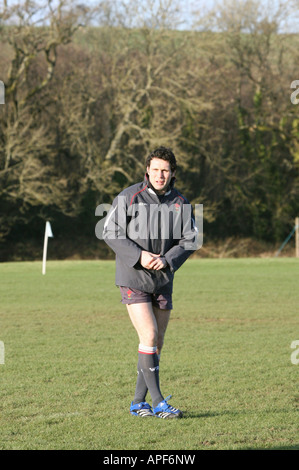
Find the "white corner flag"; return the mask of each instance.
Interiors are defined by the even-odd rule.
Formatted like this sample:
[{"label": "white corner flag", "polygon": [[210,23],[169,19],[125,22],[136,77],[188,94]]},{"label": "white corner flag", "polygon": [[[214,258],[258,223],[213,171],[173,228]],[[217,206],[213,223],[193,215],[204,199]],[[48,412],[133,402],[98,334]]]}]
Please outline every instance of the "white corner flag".
[{"label": "white corner flag", "polygon": [[47,221],[46,223],[45,230],[44,243],[43,256],[42,275],[46,274],[46,263],[47,253],[48,237],[53,237],[53,235],[51,227],[50,222]]}]

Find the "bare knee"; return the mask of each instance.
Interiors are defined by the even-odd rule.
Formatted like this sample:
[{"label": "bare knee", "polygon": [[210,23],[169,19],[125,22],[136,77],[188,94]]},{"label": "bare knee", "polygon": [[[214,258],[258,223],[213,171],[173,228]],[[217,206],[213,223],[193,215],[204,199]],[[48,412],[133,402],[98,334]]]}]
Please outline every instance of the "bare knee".
[{"label": "bare knee", "polygon": [[146,346],[153,347],[157,346],[158,339],[158,335],[156,330],[155,329],[151,329],[141,333],[139,336],[140,343]]}]

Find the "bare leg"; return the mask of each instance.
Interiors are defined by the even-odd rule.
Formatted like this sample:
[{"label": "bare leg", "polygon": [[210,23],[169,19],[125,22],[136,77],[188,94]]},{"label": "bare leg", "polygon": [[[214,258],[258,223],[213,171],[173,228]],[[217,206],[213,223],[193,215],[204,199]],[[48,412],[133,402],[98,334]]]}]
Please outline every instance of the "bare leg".
[{"label": "bare leg", "polygon": [[[157,397],[156,404],[162,400],[162,397],[159,386],[159,362],[157,354],[160,354],[163,344],[165,332],[168,324],[170,314],[170,310],[163,310],[153,307],[151,303],[143,303],[137,304],[127,305],[128,312],[133,325],[137,332],[139,339],[141,345],[146,346],[150,348],[154,348],[158,347],[155,353],[150,360],[150,356],[145,357],[139,351],[138,374],[133,404],[139,403],[144,401],[149,387],[152,397]],[[150,368],[151,372],[155,370],[155,381],[153,381],[152,372],[149,376],[148,370],[145,366],[145,362],[152,361],[154,361]]]},{"label": "bare leg", "polygon": [[151,303],[141,303],[135,304],[127,305],[127,309],[132,323],[138,335],[140,343],[146,346],[152,347],[157,346],[158,334],[158,326],[155,314]]},{"label": "bare leg", "polygon": [[163,346],[165,333],[167,328],[170,316],[171,310],[160,309],[156,307],[153,307],[154,314],[157,322],[158,331],[157,346],[157,354],[160,355]]},{"label": "bare leg", "polygon": [[153,307],[151,303],[142,303],[138,304],[127,305],[128,312],[133,325],[138,335],[140,343],[149,346],[157,346],[158,351],[156,352],[159,354],[163,346],[165,333],[167,328],[170,316],[171,310],[163,310],[156,307]]}]

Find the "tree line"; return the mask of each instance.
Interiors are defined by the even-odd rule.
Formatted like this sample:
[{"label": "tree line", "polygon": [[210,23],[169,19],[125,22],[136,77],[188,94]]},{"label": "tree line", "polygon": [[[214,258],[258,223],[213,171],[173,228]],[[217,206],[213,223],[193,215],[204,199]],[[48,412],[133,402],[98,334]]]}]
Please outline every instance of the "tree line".
[{"label": "tree line", "polygon": [[291,98],[291,83],[298,78],[299,34],[280,30],[286,14],[284,4],[270,15],[262,12],[256,1],[226,2],[212,14],[194,16],[194,27],[187,30],[178,29],[180,14],[178,3],[169,0],[159,3],[149,0],[146,4],[135,3],[134,15],[126,2],[99,2],[92,8],[63,0],[55,2],[48,0],[42,7],[35,1],[15,3],[11,7],[4,1],[0,17],[0,78],[5,84],[5,105],[0,105],[0,241],[3,247],[8,241],[40,236],[44,229],[44,220],[51,220],[56,227],[56,232],[81,236],[93,237],[96,223],[95,208],[99,203],[109,203],[125,187],[143,179],[145,157],[157,146],[164,145],[172,148],[178,160],[177,186],[192,204],[204,204],[204,233],[207,237],[219,239],[235,235],[277,242],[289,233],[299,212],[299,107]]}]

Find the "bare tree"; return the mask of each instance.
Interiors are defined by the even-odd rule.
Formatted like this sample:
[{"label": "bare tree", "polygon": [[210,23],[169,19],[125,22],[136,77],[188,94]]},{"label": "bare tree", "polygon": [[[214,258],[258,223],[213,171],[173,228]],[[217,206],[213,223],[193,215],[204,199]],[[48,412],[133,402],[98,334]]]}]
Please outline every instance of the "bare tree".
[{"label": "bare tree", "polygon": [[[136,173],[136,168],[141,177],[144,170],[143,156],[152,148],[163,142],[178,150],[183,128],[186,124],[187,116],[198,116],[203,109],[207,109],[211,106],[197,95],[197,91],[202,73],[196,63],[192,63],[193,56],[194,37],[192,33],[173,31],[178,25],[180,20],[179,2],[167,1],[155,2],[151,0],[147,2],[134,2],[134,7],[130,1],[131,15],[126,10],[128,3],[117,2],[121,7],[118,11],[118,24],[127,25],[126,35],[122,37],[122,33],[114,23],[114,32],[110,29],[108,33],[110,46],[113,51],[110,66],[104,70],[105,79],[112,99],[114,103],[113,116],[114,131],[108,144],[104,155],[103,168],[106,168],[117,162],[123,167],[122,160],[126,159],[132,176]],[[184,164],[182,148],[179,153]],[[138,25],[138,29],[131,28]]]},{"label": "bare tree", "polygon": [[[5,84],[6,106],[1,110],[0,153],[0,195],[7,201],[15,201],[21,211],[26,207],[31,205],[56,204],[66,211],[66,183],[64,178],[56,175],[51,162],[53,155],[53,136],[49,134],[49,125],[40,121],[42,106],[38,98],[49,86],[53,78],[57,60],[58,48],[69,43],[80,26],[82,18],[82,9],[65,0],[60,0],[57,4],[49,0],[42,5],[36,1],[13,2],[10,6],[8,1],[4,3],[1,14],[0,40],[2,44],[8,44],[10,48],[11,62],[3,77]],[[10,225],[15,221],[7,214],[2,214],[2,225],[8,232]]]},{"label": "bare tree", "polygon": [[215,151],[214,167],[220,178],[220,185],[227,205],[239,220],[236,225],[239,230],[253,230],[258,237],[275,235],[280,238],[283,228],[294,218],[289,208],[295,205],[294,188],[298,188],[296,181],[296,164],[294,160],[298,131],[294,131],[294,109],[290,105],[288,89],[291,82],[291,76],[295,76],[298,51],[296,38],[288,33],[287,27],[295,16],[294,2],[260,2],[253,0],[229,0],[216,3],[210,13],[208,26],[221,41],[221,46],[216,45],[217,53],[210,56],[218,77],[218,85],[222,91],[222,98],[218,105],[226,99],[226,122],[220,119],[214,133]]}]

